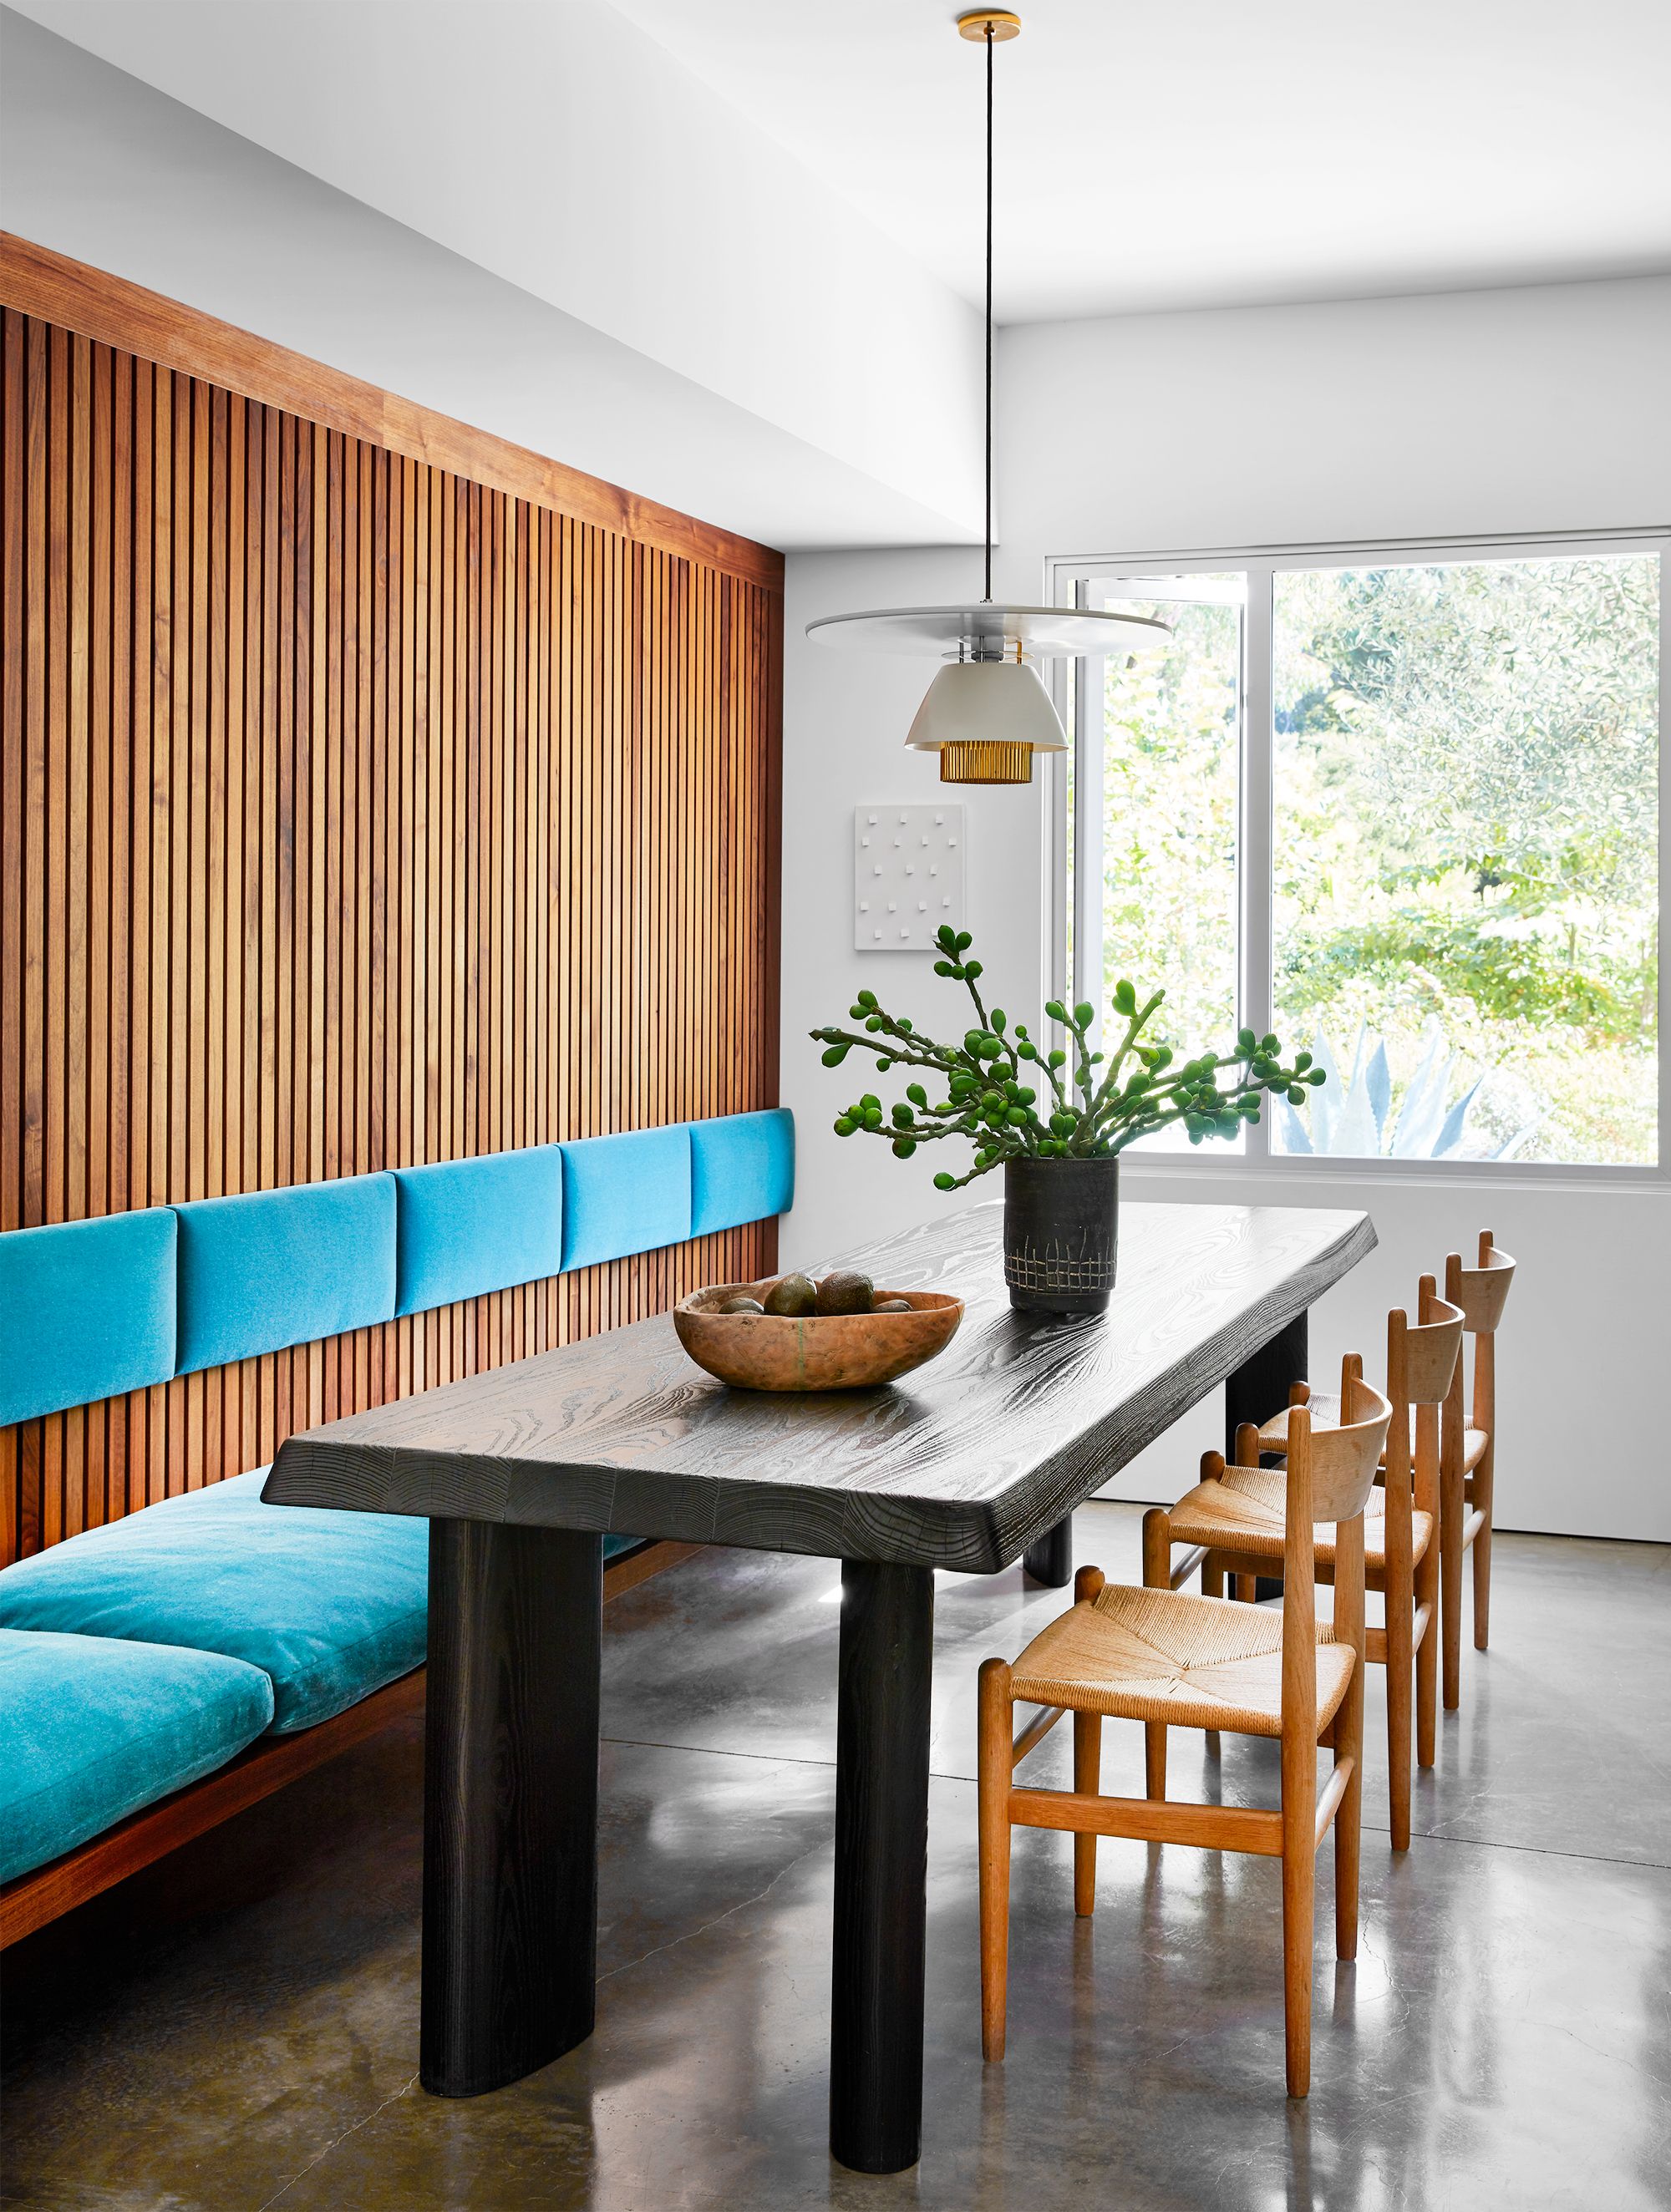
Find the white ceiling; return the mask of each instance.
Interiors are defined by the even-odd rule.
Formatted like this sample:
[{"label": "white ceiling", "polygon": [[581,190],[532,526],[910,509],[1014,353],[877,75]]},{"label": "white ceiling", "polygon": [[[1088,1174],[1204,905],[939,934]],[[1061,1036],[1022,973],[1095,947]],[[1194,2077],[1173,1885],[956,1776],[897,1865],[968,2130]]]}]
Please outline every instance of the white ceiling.
[{"label": "white ceiling", "polygon": [[[955,0],[16,0],[0,7],[0,167],[7,227],[653,496],[785,547],[967,543],[981,530],[981,193],[984,57],[954,30]],[[1024,35],[1000,51],[999,312],[1010,323],[1127,311],[1355,297],[1671,270],[1671,171],[1664,118],[1671,73],[1671,0],[1412,0],[1400,11],[1341,0],[1021,0]],[[1159,324],[1117,332],[1122,355]]]},{"label": "white ceiling", "polygon": [[[1645,272],[1671,268],[1671,0],[1407,0],[1397,7],[1331,0],[1018,0],[1024,33],[996,53],[999,143],[998,304],[1000,320],[1026,321],[1140,310],[1346,297]],[[615,0],[611,3],[868,219],[972,301],[980,292],[983,54],[951,28],[969,0]]]}]

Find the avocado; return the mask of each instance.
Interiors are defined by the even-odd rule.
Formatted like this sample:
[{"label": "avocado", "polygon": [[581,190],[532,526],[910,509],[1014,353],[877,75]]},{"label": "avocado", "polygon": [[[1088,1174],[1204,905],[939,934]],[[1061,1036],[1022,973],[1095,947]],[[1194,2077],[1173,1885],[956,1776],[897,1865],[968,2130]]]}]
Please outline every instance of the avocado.
[{"label": "avocado", "polygon": [[791,1273],[781,1278],[766,1295],[763,1307],[764,1313],[785,1317],[801,1317],[812,1315],[817,1309],[817,1290],[812,1281],[805,1273]]},{"label": "avocado", "polygon": [[871,1278],[854,1271],[835,1271],[823,1278],[817,1291],[817,1310],[820,1316],[863,1315],[872,1310],[874,1293]]},{"label": "avocado", "polygon": [[878,1314],[908,1314],[915,1310],[905,1298],[892,1298],[879,1302],[872,1310]]},{"label": "avocado", "polygon": [[765,1309],[758,1300],[745,1295],[739,1295],[726,1301],[714,1310],[724,1315],[763,1314]]}]

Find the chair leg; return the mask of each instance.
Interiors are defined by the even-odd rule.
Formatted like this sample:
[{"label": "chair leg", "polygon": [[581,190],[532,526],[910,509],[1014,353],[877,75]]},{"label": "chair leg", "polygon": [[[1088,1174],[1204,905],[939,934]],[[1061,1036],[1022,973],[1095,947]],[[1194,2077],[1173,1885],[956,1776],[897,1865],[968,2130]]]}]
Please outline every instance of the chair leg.
[{"label": "chair leg", "polygon": [[1400,1852],[1409,1848],[1412,1790],[1412,1718],[1413,1595],[1409,1586],[1395,1589],[1390,1572],[1385,1594],[1386,1676],[1391,1847]]},{"label": "chair leg", "polygon": [[1437,1564],[1431,1540],[1428,1552],[1416,1570],[1414,1593],[1417,1606],[1426,1605],[1429,1610],[1428,1624],[1420,1645],[1416,1649],[1414,1664],[1417,1765],[1427,1770],[1435,1764],[1437,1729],[1438,1630],[1437,1610],[1438,1596]]},{"label": "chair leg", "polygon": [[[1074,1741],[1074,1790],[1077,1794],[1095,1796],[1099,1791],[1103,1727],[1102,1715],[1075,1711],[1072,1717]],[[1097,1838],[1094,1832],[1080,1832],[1074,1835],[1074,1907],[1077,1917],[1089,1917],[1094,1912]]]},{"label": "chair leg", "polygon": [[[1202,1595],[1219,1600],[1224,1599],[1225,1577],[1224,1567],[1209,1553],[1200,1566]],[[1221,1754],[1221,1733],[1215,1729],[1206,1731],[1205,1747],[1207,1755],[1216,1760]]]},{"label": "chair leg", "polygon": [[1474,1476],[1474,1504],[1484,1516],[1473,1546],[1474,1603],[1473,1607],[1473,1632],[1474,1649],[1484,1651],[1488,1646],[1492,1520],[1492,1455],[1489,1447]]},{"label": "chair leg", "polygon": [[1012,1829],[1008,1813],[1012,1768],[1013,1710],[1009,1666],[999,1658],[983,1662],[978,1677],[978,1787],[979,1873],[983,2056],[987,2060],[1000,2061],[1005,2055]]},{"label": "chair leg", "polygon": [[1235,1599],[1239,1601],[1252,1604],[1257,1603],[1258,1578],[1256,1575],[1237,1573],[1233,1578]]},{"label": "chair leg", "polygon": [[[1152,1508],[1145,1513],[1142,1526],[1142,1552],[1145,1587],[1163,1589],[1170,1589],[1171,1540],[1170,1517],[1163,1509]],[[1146,1796],[1153,1801],[1165,1798],[1168,1730],[1164,1723],[1145,1723]]]},{"label": "chair leg", "polygon": [[1284,1744],[1282,1784],[1282,1871],[1286,2082],[1289,2095],[1301,2099],[1309,2094],[1313,1963],[1316,1844],[1316,1753],[1313,1746]]},{"label": "chair leg", "polygon": [[1364,1668],[1360,1661],[1338,1717],[1336,1761],[1348,1755],[1353,1759],[1352,1770],[1334,1821],[1335,1891],[1336,1956],[1346,1961],[1356,1958],[1358,1936],[1364,1697]]},{"label": "chair leg", "polygon": [[1460,1705],[1461,1638],[1464,1552],[1463,1537],[1464,1506],[1463,1478],[1460,1471],[1442,1471],[1440,1492],[1439,1571],[1441,1606],[1443,1701],[1445,1711],[1456,1711]]}]

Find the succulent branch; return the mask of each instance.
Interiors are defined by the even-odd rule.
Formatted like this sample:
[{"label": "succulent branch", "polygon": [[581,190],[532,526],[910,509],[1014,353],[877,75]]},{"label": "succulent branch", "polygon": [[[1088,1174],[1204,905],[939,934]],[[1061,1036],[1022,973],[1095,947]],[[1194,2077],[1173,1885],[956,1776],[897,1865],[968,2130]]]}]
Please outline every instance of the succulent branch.
[{"label": "succulent branch", "polygon": [[[860,990],[848,1016],[860,1028],[823,1027],[809,1033],[824,1046],[823,1064],[837,1067],[854,1048],[873,1052],[879,1074],[900,1066],[921,1072],[890,1109],[870,1091],[836,1115],[836,1133],[883,1136],[898,1158],[909,1158],[921,1144],[961,1136],[975,1145],[974,1163],[963,1175],[937,1172],[934,1184],[944,1191],[959,1188],[1012,1158],[1084,1158],[1113,1156],[1139,1137],[1181,1122],[1193,1142],[1227,1135],[1259,1119],[1261,1097],[1272,1092],[1297,1105],[1327,1075],[1303,1050],[1285,1065],[1278,1037],[1243,1028],[1232,1052],[1178,1060],[1172,1046],[1144,1036],[1165,994],[1157,990],[1140,1004],[1130,981],[1117,983],[1112,1006],[1126,1026],[1110,1056],[1091,1048],[1095,1008],[1048,1002],[1045,1015],[1068,1032],[1072,1050],[1047,1047],[998,1006],[987,1007],[978,988],[981,963],[969,957],[971,934],[942,927],[934,971],[968,989],[975,1019],[957,1046],[920,1035],[909,1019],[890,1013],[870,990]],[[932,1098],[926,1076],[944,1096]]]}]

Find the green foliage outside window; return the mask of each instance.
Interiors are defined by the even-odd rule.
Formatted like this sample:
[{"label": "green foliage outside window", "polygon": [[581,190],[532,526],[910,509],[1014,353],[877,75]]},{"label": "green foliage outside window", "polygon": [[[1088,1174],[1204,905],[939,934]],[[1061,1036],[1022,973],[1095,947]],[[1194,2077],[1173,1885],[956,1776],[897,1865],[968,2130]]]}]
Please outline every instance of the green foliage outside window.
[{"label": "green foliage outside window", "polygon": [[[1350,1065],[1364,1035],[1385,1047],[1388,1132],[1412,1085],[1446,1069],[1446,1113],[1474,1091],[1446,1156],[1629,1164],[1656,1158],[1658,562],[1655,556],[1587,556],[1278,573],[1274,580],[1273,1015]],[[1166,651],[1109,668],[1104,767],[1104,951],[1108,975],[1164,965],[1190,1031],[1234,1019],[1238,613],[1230,605],[1171,605],[1175,636]]]}]

